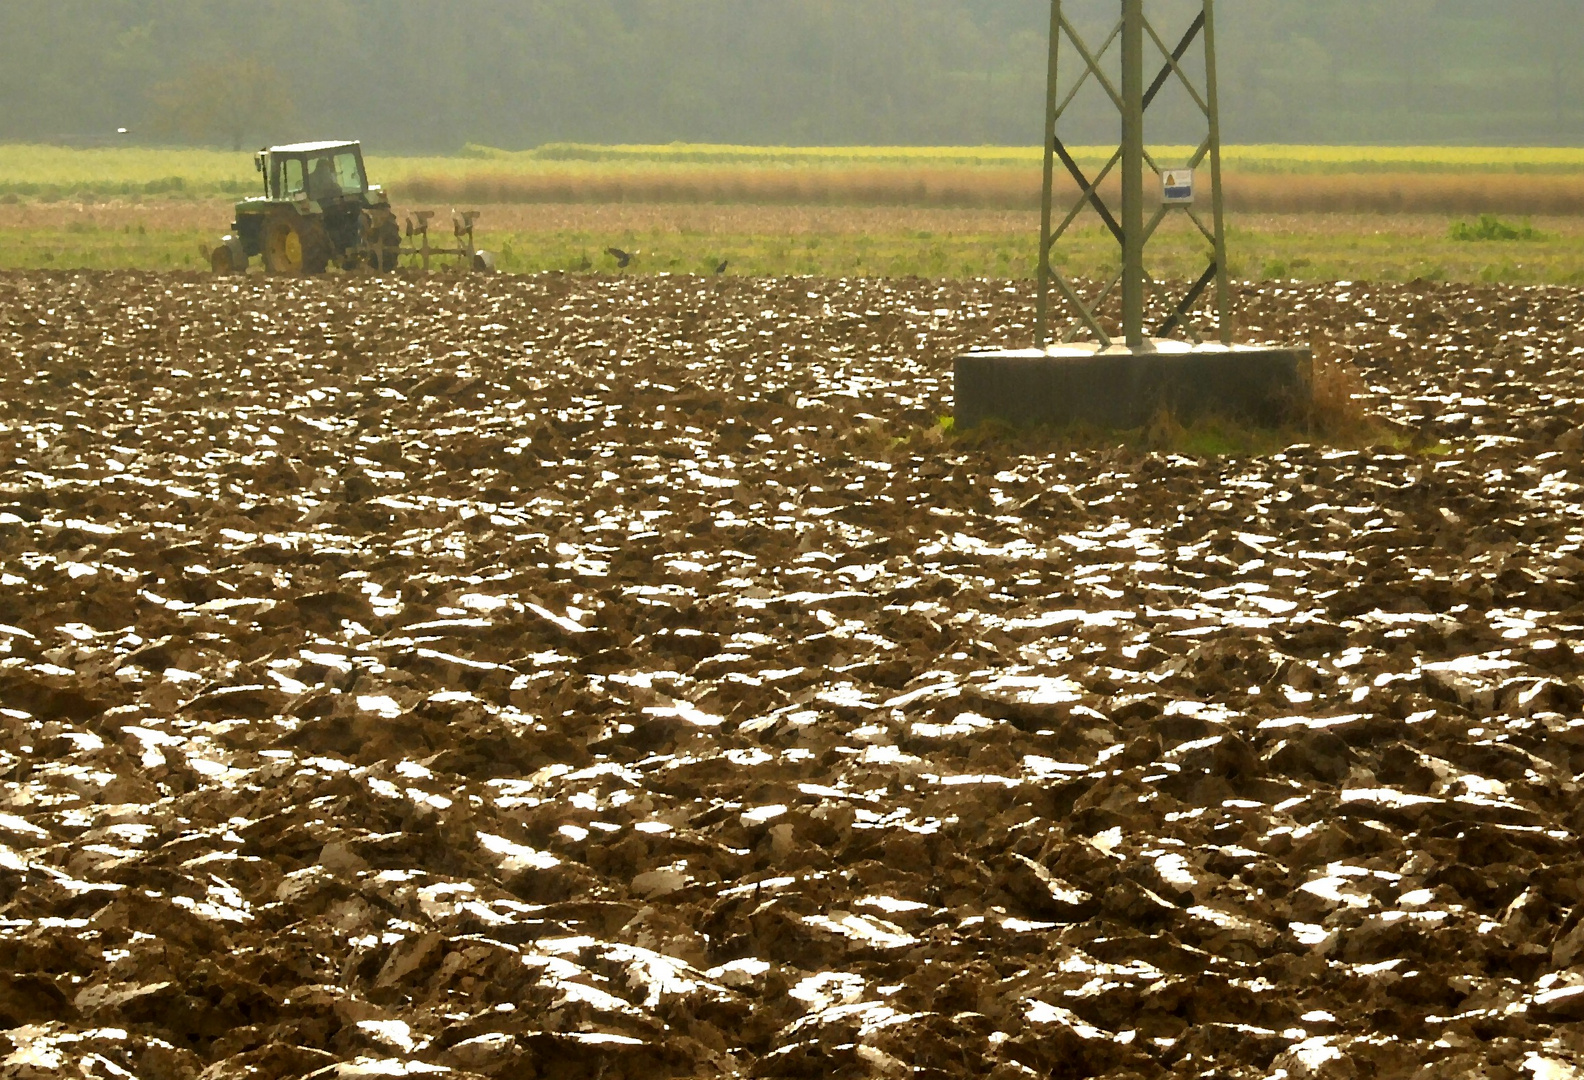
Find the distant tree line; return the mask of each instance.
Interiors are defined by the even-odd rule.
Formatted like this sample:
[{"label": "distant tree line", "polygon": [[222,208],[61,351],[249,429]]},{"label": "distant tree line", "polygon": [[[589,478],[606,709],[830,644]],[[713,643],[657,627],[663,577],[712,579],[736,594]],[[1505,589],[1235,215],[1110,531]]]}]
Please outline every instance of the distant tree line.
[{"label": "distant tree line", "polygon": [[[296,136],[355,136],[387,151],[450,151],[470,142],[520,150],[551,141],[624,142],[708,141],[759,144],[1027,144],[1037,142],[1045,68],[1046,0],[6,0],[0,7],[0,140],[97,141],[124,127],[137,140],[236,146]],[[1223,0],[1218,4],[1224,125],[1228,142],[1568,144],[1584,137],[1584,81],[1574,64],[1584,40],[1577,0]],[[1084,99],[1074,116],[1074,138],[1104,142],[1115,126],[1096,100]],[[1115,0],[1070,0],[1079,25],[1100,29],[1115,13]],[[1164,27],[1181,25],[1186,0],[1149,0]],[[1184,99],[1161,106],[1163,133],[1188,117]]]}]

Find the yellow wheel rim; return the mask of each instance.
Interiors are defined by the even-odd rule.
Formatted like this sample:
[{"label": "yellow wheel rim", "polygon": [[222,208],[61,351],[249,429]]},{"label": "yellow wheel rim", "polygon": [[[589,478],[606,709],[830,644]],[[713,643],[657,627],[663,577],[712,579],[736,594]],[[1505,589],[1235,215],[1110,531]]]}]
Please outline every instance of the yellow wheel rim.
[{"label": "yellow wheel rim", "polygon": [[300,238],[296,230],[288,230],[283,242],[283,253],[285,257],[285,262],[293,269],[300,269],[303,263],[303,251]]}]

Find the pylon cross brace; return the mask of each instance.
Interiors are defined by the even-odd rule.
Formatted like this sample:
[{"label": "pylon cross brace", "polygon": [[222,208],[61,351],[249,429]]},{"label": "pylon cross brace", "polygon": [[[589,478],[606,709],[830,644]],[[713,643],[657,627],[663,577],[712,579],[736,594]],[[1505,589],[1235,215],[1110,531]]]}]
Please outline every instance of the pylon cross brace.
[{"label": "pylon cross brace", "polygon": [[[1185,214],[1210,247],[1209,265],[1158,325],[1153,336],[1166,338],[1180,330],[1197,345],[1205,339],[1192,314],[1207,289],[1214,283],[1221,342],[1231,344],[1233,332],[1226,266],[1215,55],[1213,0],[1206,0],[1175,48],[1169,46],[1143,12],[1143,0],[1121,0],[1123,14],[1097,50],[1091,49],[1063,11],[1062,0],[1052,0],[1052,7],[1036,343],[1043,348],[1049,340],[1051,297],[1053,288],[1072,311],[1061,341],[1071,343],[1087,330],[1104,348],[1113,344],[1097,313],[1119,287],[1124,286],[1124,334],[1134,346],[1143,340],[1142,311],[1144,294],[1162,288],[1143,266],[1143,251],[1167,217],[1174,212]],[[1139,169],[1145,166],[1158,175],[1163,171],[1143,144],[1143,115],[1175,77],[1206,121],[1206,134],[1183,168],[1197,170],[1210,159],[1213,219],[1208,223],[1192,206],[1162,203],[1146,224],[1139,207],[1129,207],[1125,167],[1121,221],[1100,191],[1104,182],[1135,153]],[[1085,209],[1093,209],[1123,250],[1122,267],[1093,300],[1087,302],[1053,263],[1052,253]],[[1099,85],[1123,118],[1123,143],[1093,178],[1087,175],[1059,136],[1060,122],[1091,78]],[[1055,163],[1059,161],[1080,192],[1061,221],[1054,223]],[[1065,39],[1083,65],[1079,77],[1064,95],[1060,94],[1060,51]],[[1204,41],[1206,72],[1203,88],[1181,66],[1184,58],[1199,39]],[[1142,86],[1142,42],[1147,36],[1164,62],[1147,89]],[[1122,41],[1123,86],[1119,88],[1103,67],[1104,59]],[[1126,282],[1130,273],[1137,276],[1138,299],[1127,304]],[[1130,220],[1142,237],[1135,248],[1129,248],[1127,230]],[[1131,188],[1134,200],[1142,199],[1141,182]],[[1135,34],[1129,36],[1130,19],[1137,19]],[[1136,108],[1129,98],[1137,94]]]}]

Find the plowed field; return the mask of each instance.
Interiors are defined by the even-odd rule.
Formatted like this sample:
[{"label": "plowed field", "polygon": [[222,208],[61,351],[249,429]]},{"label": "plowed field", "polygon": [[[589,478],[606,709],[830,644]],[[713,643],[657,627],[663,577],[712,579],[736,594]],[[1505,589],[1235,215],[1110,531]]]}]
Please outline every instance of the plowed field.
[{"label": "plowed field", "polygon": [[1242,297],[1250,338],[1331,340],[1431,454],[1298,446],[1262,459],[974,443],[942,435],[952,352],[969,344],[1027,341],[1028,291],[1005,283],[592,277],[275,281],[64,272],[0,277],[0,1076],[187,1078],[473,1074],[585,1080],[682,1076],[867,1077],[1570,1077],[1584,1056],[1584,810],[1584,558],[1584,294],[1563,289],[1292,287]]}]

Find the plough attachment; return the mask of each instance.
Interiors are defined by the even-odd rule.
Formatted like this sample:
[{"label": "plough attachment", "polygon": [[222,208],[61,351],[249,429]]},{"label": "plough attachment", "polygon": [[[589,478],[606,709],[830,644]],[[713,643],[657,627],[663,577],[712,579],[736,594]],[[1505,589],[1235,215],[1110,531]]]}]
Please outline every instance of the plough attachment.
[{"label": "plough attachment", "polygon": [[[474,223],[479,215],[478,211],[452,211],[453,234],[456,242],[456,247],[436,247],[431,244],[430,223],[436,215],[434,211],[418,211],[406,219],[405,228],[406,245],[397,248],[396,257],[417,257],[421,270],[428,271],[433,257],[457,258],[468,269],[483,272],[492,272],[496,266],[493,254],[476,247],[474,239]],[[384,250],[382,246],[379,250],[382,265],[384,265]]]}]

